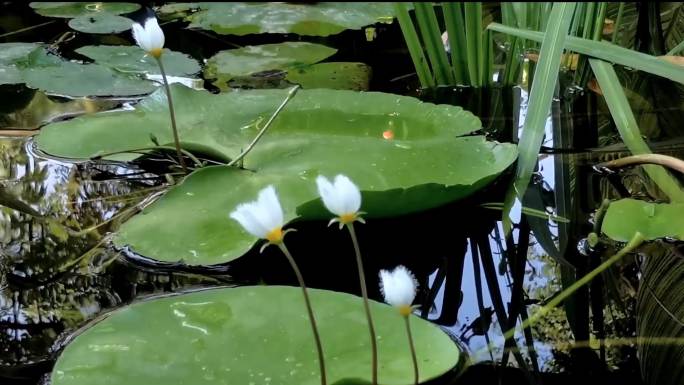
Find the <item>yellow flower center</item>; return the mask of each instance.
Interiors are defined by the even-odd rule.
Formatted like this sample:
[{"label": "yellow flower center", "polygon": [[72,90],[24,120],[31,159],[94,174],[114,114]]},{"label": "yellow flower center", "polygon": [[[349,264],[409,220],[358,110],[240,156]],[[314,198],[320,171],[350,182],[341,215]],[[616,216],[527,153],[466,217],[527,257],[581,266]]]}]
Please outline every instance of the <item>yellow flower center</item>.
[{"label": "yellow flower center", "polygon": [[398,307],[399,313],[403,316],[407,317],[408,316],[412,313],[412,307],[409,305],[401,305],[399,306]]},{"label": "yellow flower center", "polygon": [[266,239],[270,242],[276,244],[281,242],[283,238],[284,234],[282,230],[283,229],[279,227],[272,230],[266,235]]},{"label": "yellow flower center", "polygon": [[357,214],[355,213],[348,213],[340,216],[339,219],[342,224],[347,224],[351,223],[355,221],[357,217]]},{"label": "yellow flower center", "polygon": [[162,53],[162,48],[155,48],[151,50],[150,49],[149,54],[152,56],[156,58],[157,58],[161,57]]}]

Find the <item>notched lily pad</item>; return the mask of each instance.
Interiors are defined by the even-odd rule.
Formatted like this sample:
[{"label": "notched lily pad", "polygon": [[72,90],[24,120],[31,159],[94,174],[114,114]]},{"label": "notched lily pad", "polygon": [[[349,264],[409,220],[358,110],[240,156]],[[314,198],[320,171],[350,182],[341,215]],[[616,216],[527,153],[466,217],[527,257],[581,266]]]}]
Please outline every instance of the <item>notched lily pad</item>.
[{"label": "notched lily pad", "polygon": [[301,85],[305,89],[317,88],[342,89],[360,91],[364,91],[368,89],[371,76],[371,67],[363,63],[333,62],[321,63],[294,68],[287,72],[286,80],[292,83]]},{"label": "notched lily pad", "polygon": [[628,242],[638,230],[646,240],[653,240],[661,238],[673,238],[679,240],[684,240],[684,203],[654,203],[633,199],[622,199],[611,203],[602,223],[602,232],[613,240],[624,242]]},{"label": "notched lily pad", "polygon": [[379,22],[392,22],[394,15],[393,4],[373,2],[367,3],[323,2],[312,4],[272,3],[235,3],[181,3],[162,7],[161,12],[173,13],[193,9],[200,9],[185,18],[191,23],[188,28],[197,28],[209,30],[222,34],[242,35],[264,33],[292,33],[300,35],[325,36],[336,34],[348,29],[358,29]]},{"label": "notched lily pad", "polygon": [[[77,49],[76,52],[93,60],[98,64],[109,67],[121,72],[138,73],[157,74],[161,73],[155,59],[136,46],[111,46],[101,45],[99,46],[85,46]],[[172,76],[188,76],[193,75],[199,72],[201,68],[198,62],[187,55],[182,53],[164,49],[163,58],[163,62],[167,75]]]},{"label": "notched lily pad", "polygon": [[35,10],[35,12],[43,16],[66,18],[73,18],[85,15],[92,15],[100,13],[108,13],[116,15],[120,14],[133,12],[140,8],[140,4],[119,2],[32,2],[28,5]]},{"label": "notched lily pad", "polygon": [[[119,309],[75,338],[61,354],[55,365],[51,378],[52,385],[91,385],[101,383],[103,378],[114,384],[143,385],[161,383],[198,383],[198,378],[214,384],[248,384],[255,381],[284,385],[320,385],[318,363],[310,327],[300,289],[295,287],[263,286],[215,289],[141,302]],[[367,384],[371,373],[368,334],[361,298],[347,294],[311,289],[310,294],[325,354],[328,379],[331,384]],[[402,317],[390,306],[370,301],[378,335],[379,383],[390,385],[409,385],[413,383],[413,368]],[[461,351],[446,334],[428,321],[412,316],[411,325],[417,353],[421,383],[440,376],[456,367],[461,359]],[[183,347],[169,350],[169,346]],[[160,371],[149,368],[165,368]]]},{"label": "notched lily pad", "polygon": [[132,21],[127,18],[105,12],[89,15],[83,15],[70,20],[68,24],[71,28],[80,32],[99,34],[113,34],[123,32],[129,30],[132,25]]},{"label": "notched lily pad", "polygon": [[214,80],[214,85],[224,90],[228,89],[228,82],[234,78],[242,77],[269,70],[284,70],[319,62],[335,54],[338,50],[323,45],[305,42],[284,42],[284,43],[249,46],[242,48],[222,51],[213,56],[208,60],[204,73],[206,79]]}]

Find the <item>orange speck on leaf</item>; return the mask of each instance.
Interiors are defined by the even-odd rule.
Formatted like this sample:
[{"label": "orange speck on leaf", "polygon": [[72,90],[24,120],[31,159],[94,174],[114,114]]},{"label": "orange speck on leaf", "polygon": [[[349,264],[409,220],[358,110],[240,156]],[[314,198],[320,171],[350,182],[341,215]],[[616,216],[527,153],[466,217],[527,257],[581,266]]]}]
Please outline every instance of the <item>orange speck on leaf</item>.
[{"label": "orange speck on leaf", "polygon": [[384,139],[390,140],[394,138],[394,134],[393,130],[389,129],[387,130],[385,130],[382,135]]}]

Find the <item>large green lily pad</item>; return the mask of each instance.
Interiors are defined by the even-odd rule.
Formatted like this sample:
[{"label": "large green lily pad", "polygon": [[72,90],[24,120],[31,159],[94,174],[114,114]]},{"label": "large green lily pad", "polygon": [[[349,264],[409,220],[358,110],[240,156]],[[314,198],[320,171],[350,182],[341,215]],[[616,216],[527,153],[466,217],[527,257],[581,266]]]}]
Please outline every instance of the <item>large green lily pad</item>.
[{"label": "large green lily pad", "polygon": [[644,236],[645,241],[668,237],[684,241],[684,203],[654,203],[633,199],[622,199],[611,203],[602,223],[602,232],[613,240],[624,242],[628,242],[638,230]]},{"label": "large green lily pad", "polygon": [[[98,46],[85,46],[77,49],[76,52],[93,60],[97,63],[114,69],[121,72],[139,73],[160,74],[159,67],[155,59],[137,46],[113,46],[102,45]],[[162,56],[165,72],[170,76],[187,76],[197,74],[201,69],[199,63],[194,59],[185,54],[165,49]]]},{"label": "large green lily pad", "polygon": [[[329,217],[317,197],[314,179],[319,174],[333,176],[337,173],[345,173],[359,185],[364,195],[364,210],[369,218],[405,214],[438,206],[463,197],[479,189],[508,167],[517,156],[515,145],[489,142],[481,136],[457,137],[479,129],[481,125],[479,119],[458,107],[423,103],[413,98],[381,93],[326,90],[301,90],[279,116],[269,131],[246,158],[243,170],[221,166],[206,168],[195,172],[161,199],[123,225],[114,241],[120,246],[128,245],[136,252],[160,261],[205,265],[224,263],[242,256],[258,241],[227,216],[238,203],[254,199],[259,189],[273,183],[279,190],[288,221],[298,217],[317,219]],[[227,161],[238,155],[258,132],[257,120],[267,118],[286,95],[286,90],[255,90],[214,95],[177,86],[173,88],[181,140],[184,147],[208,153]],[[138,104],[135,111],[122,111],[77,118],[45,126],[37,138],[38,146],[47,153],[64,157],[89,158],[98,154],[151,146],[150,136],[154,135],[161,144],[172,144],[172,139],[164,93],[156,92]],[[110,158],[122,160],[134,159],[138,154],[119,155]]]},{"label": "large green lily pad", "polygon": [[[110,384],[145,385],[154,384],[243,384],[320,385],[317,355],[300,288],[295,287],[263,286],[216,289],[141,302],[116,311],[75,338],[63,351],[52,372],[52,385],[87,385]],[[328,383],[339,384],[348,381],[370,383],[371,358],[366,320],[361,299],[352,295],[322,290],[309,290],[325,354]],[[403,320],[396,310],[386,305],[371,301],[371,309],[375,322],[378,340],[379,382],[385,385],[413,385],[413,368]],[[456,367],[461,357],[459,349],[444,332],[426,320],[411,316],[411,325],[417,353],[421,382],[443,375]]]},{"label": "large green lily pad", "polygon": [[312,4],[270,3],[234,3],[191,3],[171,4],[162,8],[161,13],[174,13],[189,9],[199,9],[197,13],[190,14],[186,19],[191,22],[188,28],[197,28],[209,30],[222,34],[242,35],[264,33],[292,33],[302,35],[325,36],[339,33],[347,29],[358,29],[379,22],[393,22],[394,12],[392,3],[367,2],[363,3],[331,2],[323,2]]},{"label": "large green lily pad", "polygon": [[39,14],[43,16],[66,18],[73,18],[85,15],[94,15],[100,13],[120,14],[133,12],[140,8],[139,4],[132,3],[112,2],[31,2],[29,5]]},{"label": "large green lily pad", "polygon": [[207,62],[204,73],[206,79],[214,80],[214,84],[223,90],[228,89],[227,84],[231,79],[269,70],[283,70],[319,62],[335,54],[338,50],[323,45],[305,42],[284,42],[284,43],[249,46],[242,48],[222,51],[211,57]]},{"label": "large green lily pad", "polygon": [[0,43],[0,64],[14,64],[20,61],[26,60],[28,55],[41,45],[38,43],[31,43],[16,42],[12,43]]}]

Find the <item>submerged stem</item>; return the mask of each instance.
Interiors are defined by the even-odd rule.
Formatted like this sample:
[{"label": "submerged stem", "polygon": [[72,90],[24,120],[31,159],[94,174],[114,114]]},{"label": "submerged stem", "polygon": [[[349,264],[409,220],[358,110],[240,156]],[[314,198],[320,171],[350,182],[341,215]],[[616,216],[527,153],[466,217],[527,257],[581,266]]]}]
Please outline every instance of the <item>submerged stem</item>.
[{"label": "submerged stem", "polygon": [[277,243],[277,245],[286,257],[296,275],[299,283],[302,290],[313,332],[318,354],[321,379],[321,385],[327,385],[324,357],[321,342],[312,308],[306,287],[301,273],[296,263],[283,242]]},{"label": "submerged stem", "polygon": [[175,114],[170,87],[168,81],[163,65],[162,61],[161,57],[155,57],[156,60],[160,69],[167,97],[174,140],[175,147],[180,164],[185,174],[189,173],[188,172],[183,156],[181,149],[180,142],[176,122]]},{"label": "submerged stem", "polygon": [[378,385],[378,367],[377,344],[375,331],[370,309],[363,265],[358,242],[353,225],[353,223],[348,223],[347,227],[349,231],[355,252],[358,271],[361,289],[371,341],[372,357],[372,385]]},{"label": "submerged stem", "polygon": [[411,332],[409,318],[410,320],[410,315],[404,316],[407,334],[414,368],[414,384],[417,385],[419,382],[419,377],[417,357],[416,355],[415,348]]}]

